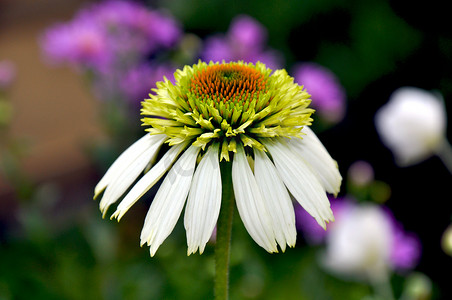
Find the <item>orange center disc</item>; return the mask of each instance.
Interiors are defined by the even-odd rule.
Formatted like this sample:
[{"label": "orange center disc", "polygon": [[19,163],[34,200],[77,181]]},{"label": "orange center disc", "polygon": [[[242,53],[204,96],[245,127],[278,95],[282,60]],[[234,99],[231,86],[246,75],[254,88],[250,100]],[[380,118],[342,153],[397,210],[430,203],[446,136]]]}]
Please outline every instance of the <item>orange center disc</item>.
[{"label": "orange center disc", "polygon": [[221,100],[224,104],[228,102],[243,104],[259,98],[259,94],[266,91],[267,87],[267,81],[265,77],[262,73],[255,69],[247,66],[235,64],[221,64],[219,65],[211,65],[195,74],[191,80],[190,85],[190,90],[199,100],[215,100],[218,104]]}]

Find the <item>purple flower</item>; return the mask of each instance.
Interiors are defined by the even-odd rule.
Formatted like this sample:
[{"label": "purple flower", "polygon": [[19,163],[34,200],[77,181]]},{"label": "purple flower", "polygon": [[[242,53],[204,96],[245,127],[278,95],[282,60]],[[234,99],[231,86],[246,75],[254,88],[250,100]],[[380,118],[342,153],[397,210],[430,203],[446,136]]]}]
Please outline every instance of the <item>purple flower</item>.
[{"label": "purple flower", "polygon": [[160,46],[165,47],[171,47],[180,39],[182,35],[182,31],[179,24],[171,17],[167,15],[154,11],[150,13],[150,24],[148,32],[150,39],[154,39]]},{"label": "purple flower", "polygon": [[90,11],[86,13],[87,17],[97,19],[98,23],[104,24],[109,34],[113,39],[112,42],[117,42],[121,41],[121,36],[125,36],[129,39],[135,39],[134,43],[141,52],[145,52],[154,51],[160,48],[167,48],[172,46],[180,39],[182,31],[179,24],[171,17],[156,11],[152,11],[141,5],[133,2],[123,1],[107,1],[96,6]]},{"label": "purple flower", "polygon": [[108,69],[112,70],[112,65],[116,68],[129,68],[131,64],[135,64],[139,61],[144,59],[155,51],[173,46],[181,36],[181,29],[177,22],[173,19],[156,11],[152,11],[139,4],[125,1],[108,1],[88,6],[78,12],[71,22],[56,25],[45,32],[41,40],[41,44],[45,54],[50,61],[56,63],[69,63],[81,68],[92,68],[96,71]]},{"label": "purple flower", "polygon": [[124,76],[120,82],[121,89],[125,95],[129,102],[134,102],[138,105],[150,91],[151,85],[153,85],[152,79],[153,75],[153,70],[151,66],[146,63],[133,68],[124,74]]},{"label": "purple flower", "polygon": [[252,18],[248,16],[244,15],[240,15],[235,18],[231,24],[228,33],[228,37],[232,40],[236,42],[240,47],[245,48],[255,48],[260,51],[266,43],[267,39],[267,33],[266,29],[262,25]]},{"label": "purple flower", "polygon": [[295,80],[298,84],[303,85],[311,96],[312,100],[312,106],[318,110],[320,116],[324,118],[327,122],[335,123],[339,122],[344,116],[345,112],[346,100],[345,92],[338,79],[331,71],[324,67],[314,63],[304,63],[295,65],[293,73]]},{"label": "purple flower", "polygon": [[111,57],[111,55],[104,32],[93,22],[83,20],[78,22],[63,24],[59,24],[47,30],[41,40],[41,45],[49,62],[54,63],[68,63],[77,67],[81,66],[89,68],[102,68],[108,61]]},{"label": "purple flower", "polygon": [[258,22],[249,16],[242,15],[237,17],[232,21],[229,29],[226,35],[219,34],[206,39],[202,56],[205,61],[228,61],[241,60],[254,63],[258,61],[262,62],[271,68],[279,68],[282,64],[282,57],[276,50],[266,50],[267,32],[265,28]]},{"label": "purple flower", "polygon": [[16,69],[14,64],[10,61],[4,60],[5,61],[0,61],[0,90],[4,89],[10,86],[12,83],[16,75]]},{"label": "purple flower", "polygon": [[[296,227],[298,231],[302,232],[306,240],[309,244],[316,245],[321,244],[325,239],[328,233],[328,228],[333,227],[335,222],[327,224],[327,230],[325,230],[319,226],[317,222],[304,208],[297,204],[295,204]],[[343,199],[337,199],[329,197],[330,202],[332,211],[336,220],[338,219],[341,214],[345,211],[350,208],[350,201]]]},{"label": "purple flower", "polygon": [[223,60],[228,61],[234,61],[234,56],[230,48],[229,41],[220,35],[219,35],[208,38],[205,42],[205,46],[203,52],[203,56],[204,60],[209,61],[214,61],[214,62]]},{"label": "purple flower", "polygon": [[120,86],[122,91],[129,102],[139,104],[147,97],[151,89],[156,87],[156,82],[163,80],[164,76],[169,80],[172,81],[174,80],[173,73],[174,69],[172,66],[160,64],[161,65],[144,63],[143,64],[131,69],[127,72],[125,74],[121,81],[121,85]]},{"label": "purple flower", "polygon": [[416,235],[412,233],[408,233],[404,231],[402,224],[395,219],[392,213],[389,209],[384,209],[386,215],[389,223],[390,223],[392,231],[392,246],[390,260],[392,265],[394,269],[401,270],[409,270],[414,268],[417,264],[420,258],[422,245],[421,245],[420,241]]},{"label": "purple flower", "polygon": [[41,40],[41,45],[44,53],[49,61],[55,63],[67,63],[82,71],[90,71],[93,89],[99,99],[108,100],[125,98],[135,103],[142,100],[155,85],[155,81],[162,79],[163,74],[168,74],[168,68],[150,61],[149,57],[158,55],[159,51],[164,50],[175,45],[182,35],[181,27],[173,18],[134,2],[113,0],[87,6],[78,12],[70,22],[56,25],[45,32]]}]

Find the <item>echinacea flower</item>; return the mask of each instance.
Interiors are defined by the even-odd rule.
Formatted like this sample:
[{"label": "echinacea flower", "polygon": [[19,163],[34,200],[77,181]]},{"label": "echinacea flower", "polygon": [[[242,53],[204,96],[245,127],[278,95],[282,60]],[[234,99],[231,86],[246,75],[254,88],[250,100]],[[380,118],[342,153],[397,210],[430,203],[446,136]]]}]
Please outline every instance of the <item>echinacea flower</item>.
[{"label": "echinacea flower", "polygon": [[421,250],[421,243],[414,234],[406,232],[388,209],[374,204],[357,204],[350,201],[335,201],[332,206],[336,219],[335,223],[330,225],[324,238],[326,242],[326,251],[323,257],[323,264],[331,271],[355,278],[375,280],[381,280],[387,278],[390,270],[406,271],[414,268],[419,261]]},{"label": "echinacea flower", "polygon": [[378,110],[375,116],[375,125],[380,137],[382,141],[394,154],[396,163],[401,166],[407,166],[416,164],[428,158],[439,151],[445,142],[446,136],[446,127],[447,119],[444,102],[441,96],[418,88],[410,87],[403,87],[396,90],[390,97],[389,102]]},{"label": "echinacea flower", "polygon": [[[142,104],[143,123],[148,133],[129,148],[116,160],[95,188],[95,199],[104,191],[99,207],[105,216],[110,205],[116,202],[126,193],[111,218],[121,219],[131,206],[141,197],[168,171],[147,213],[141,236],[141,245],[149,244],[151,257],[172,231],[185,205],[184,223],[187,237],[188,253],[203,252],[216,224],[220,210],[222,190],[221,165],[233,161],[231,174],[234,194],[239,214],[247,230],[256,243],[269,252],[278,252],[277,245],[284,251],[287,245],[294,246],[296,240],[295,217],[290,193],[322,227],[334,219],[325,191],[335,194],[339,192],[341,177],[335,162],[313,132],[308,127],[312,122],[309,94],[290,77],[285,70],[277,70],[273,72],[261,63],[199,63],[191,67],[187,66],[175,72],[175,85],[165,78]],[[156,162],[160,147],[165,143],[169,145],[169,150]],[[126,192],[144,170],[146,172],[127,193]]]}]

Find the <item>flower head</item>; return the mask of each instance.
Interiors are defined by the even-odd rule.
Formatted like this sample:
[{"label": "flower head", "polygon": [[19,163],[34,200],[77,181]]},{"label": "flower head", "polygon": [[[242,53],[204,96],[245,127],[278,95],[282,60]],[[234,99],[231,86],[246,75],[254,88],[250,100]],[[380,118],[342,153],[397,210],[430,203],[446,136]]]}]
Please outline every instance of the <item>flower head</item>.
[{"label": "flower head", "polygon": [[237,41],[241,47],[248,47],[261,48],[266,43],[267,39],[267,32],[264,26],[251,17],[244,15],[237,16],[232,22],[228,34],[230,38]]},{"label": "flower head", "polygon": [[137,80],[137,75],[149,74],[153,77],[164,72],[164,63],[156,63],[163,60],[159,55],[162,51],[175,46],[182,34],[181,28],[176,20],[160,12],[149,9],[145,6],[136,2],[116,0],[112,0],[89,5],[80,10],[70,22],[55,25],[45,31],[41,39],[41,44],[45,57],[49,62],[59,64],[66,63],[80,71],[87,72],[96,96],[103,100],[125,99],[136,103],[136,95],[145,96],[143,85],[149,89],[149,80]]},{"label": "flower head", "polygon": [[112,54],[108,46],[107,39],[104,31],[100,29],[99,25],[91,20],[84,18],[73,22],[64,24],[59,24],[48,29],[43,35],[41,44],[47,59],[49,62],[57,64],[66,62],[78,68],[82,66],[90,68],[101,69],[111,61]]},{"label": "flower head", "polygon": [[335,74],[326,68],[314,63],[303,63],[295,66],[294,71],[294,77],[297,82],[304,85],[309,91],[312,97],[313,102],[312,104],[314,108],[318,110],[319,115],[327,121],[332,123],[336,123],[342,120],[345,114],[346,98],[345,91]]},{"label": "flower head", "polygon": [[385,145],[392,150],[396,161],[401,166],[406,166],[418,163],[434,154],[441,145],[445,139],[446,123],[446,114],[443,100],[439,96],[421,89],[410,87],[404,87],[395,91],[391,96],[389,102],[378,111],[375,116],[375,125],[380,137]]},{"label": "flower head", "polygon": [[173,19],[156,11],[151,11],[146,7],[133,2],[113,0],[87,6],[78,12],[71,22],[55,25],[46,31],[41,40],[43,50],[49,60],[56,63],[62,63],[67,62],[77,67],[90,68],[96,70],[103,70],[108,66],[110,70],[113,64],[116,68],[125,65],[132,64],[161,48],[167,48],[173,45],[181,36],[181,31],[177,22]]},{"label": "flower head", "polygon": [[[310,102],[308,93],[283,70],[272,71],[260,63],[255,64],[239,62],[223,63],[199,63],[191,67],[187,66],[175,73],[175,85],[166,79],[158,83],[150,97],[143,102],[142,119],[148,133],[123,153],[110,168],[95,188],[95,198],[105,189],[100,205],[101,211],[105,214],[109,206],[117,201],[143,171],[147,171],[124,197],[112,217],[121,218],[134,203],[168,171],[149,209],[141,235],[141,244],[148,243],[152,256],[173,229],[186,202],[184,221],[187,234],[188,254],[203,250],[213,231],[220,211],[222,183],[220,165],[232,160],[232,175],[233,188],[239,214],[247,230],[256,243],[270,252],[278,252],[277,245],[284,251],[287,245],[294,246],[296,238],[295,217],[289,192],[323,228],[333,217],[325,191],[337,194],[340,187],[341,179],[336,163],[310,129],[312,109],[308,108]],[[169,149],[158,162],[154,163],[162,143],[168,143]]]},{"label": "flower head", "polygon": [[408,270],[415,267],[419,259],[421,246],[417,236],[404,231],[400,223],[395,220],[392,214],[388,209],[372,204],[356,204],[350,201],[335,201],[332,206],[337,221],[330,226],[324,238],[326,242],[326,251],[323,261],[326,267],[335,272],[354,277],[363,277],[379,280],[388,275],[389,270]]},{"label": "flower head", "polygon": [[143,99],[148,93],[150,88],[155,88],[155,83],[166,75],[170,79],[174,70],[171,66],[164,64],[156,64],[144,63],[131,69],[124,73],[122,78],[120,81],[120,87],[124,94],[127,98],[130,103],[140,104],[140,101],[137,99]]}]

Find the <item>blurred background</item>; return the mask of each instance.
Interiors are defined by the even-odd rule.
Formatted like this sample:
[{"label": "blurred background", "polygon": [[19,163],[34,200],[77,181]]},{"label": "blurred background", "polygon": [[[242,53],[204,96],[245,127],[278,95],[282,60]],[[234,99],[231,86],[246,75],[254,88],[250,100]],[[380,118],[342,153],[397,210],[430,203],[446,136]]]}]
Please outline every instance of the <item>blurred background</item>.
[{"label": "blurred background", "polygon": [[[111,163],[126,147],[143,134],[139,115],[140,103],[163,76],[171,80],[174,69],[203,60],[228,60],[262,61],[273,69],[284,68],[312,94],[312,105],[316,110],[313,128],[337,163],[344,179],[338,203],[354,207],[354,212],[369,206],[383,216],[378,235],[388,223],[389,233],[381,237],[385,249],[370,257],[375,260],[385,250],[383,278],[365,262],[339,260],[336,264],[327,264],[330,251],[336,253],[333,234],[339,231],[341,219],[351,221],[353,214],[338,213],[336,228],[325,232],[310,231],[302,212],[297,213],[298,236],[296,247],[283,254],[268,254],[251,240],[237,215],[234,226],[231,259],[231,299],[451,299],[452,239],[451,229],[452,203],[448,187],[452,178],[447,151],[434,151],[402,166],[375,126],[375,115],[391,98],[392,93],[401,87],[414,87],[427,91],[441,103],[442,113],[449,115],[452,109],[452,28],[445,2],[435,0],[421,7],[407,1],[339,1],[335,0],[241,1],[216,1],[176,0],[158,1],[0,0],[0,299],[208,299],[213,297],[214,240],[203,255],[186,256],[185,231],[181,222],[151,260],[148,249],[139,247],[139,234],[155,188],[128,212],[120,224],[101,217],[97,202],[92,200],[93,188]],[[428,122],[420,116],[405,127],[418,129]],[[364,243],[363,257],[381,246]],[[440,137],[450,141],[450,132],[445,120]],[[405,132],[395,125],[393,132]]]}]

